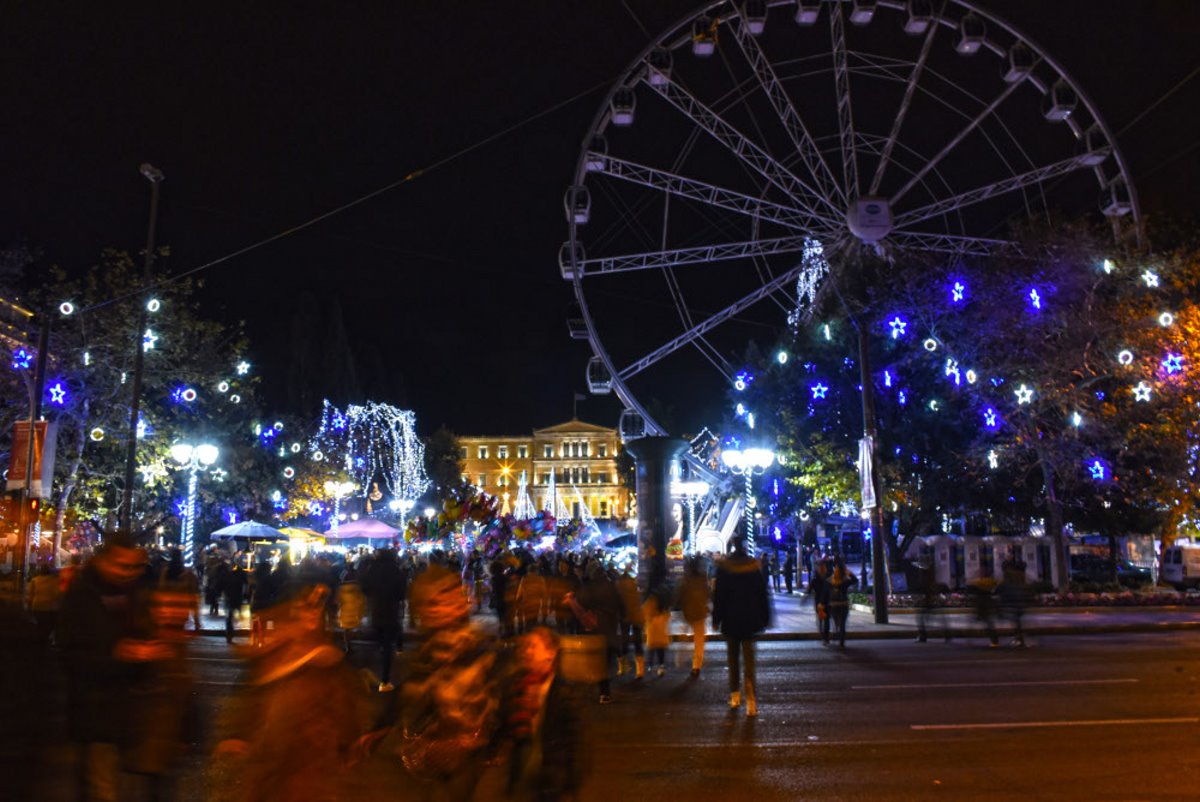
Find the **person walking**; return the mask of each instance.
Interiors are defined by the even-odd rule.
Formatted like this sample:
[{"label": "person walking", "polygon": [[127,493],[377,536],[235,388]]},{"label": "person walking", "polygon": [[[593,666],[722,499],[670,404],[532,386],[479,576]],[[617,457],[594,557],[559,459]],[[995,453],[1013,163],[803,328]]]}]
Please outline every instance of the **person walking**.
[{"label": "person walking", "polygon": [[[755,676],[755,636],[767,628],[771,621],[771,609],[766,582],[760,562],[746,554],[744,537],[736,535],[733,541],[733,552],[718,564],[713,603],[712,619],[714,628],[719,630],[726,638],[729,674],[730,708],[736,710],[741,704],[743,686],[745,691],[746,712],[749,717],[757,716]],[[744,667],[744,684],[742,680],[739,658]]]},{"label": "person walking", "polygon": [[632,648],[635,660],[635,679],[642,679],[645,671],[645,662],[643,640],[645,617],[636,581],[631,574],[631,567],[627,564],[615,582],[621,601],[621,644],[617,664],[617,676],[623,675],[628,667],[628,654]]},{"label": "person walking", "polygon": [[1026,576],[1026,563],[1016,554],[1002,564],[1003,579],[998,589],[1003,615],[1013,621],[1013,646],[1024,647],[1026,643],[1023,628],[1023,616],[1029,602],[1030,592]]},{"label": "person walking", "polygon": [[840,554],[835,557],[834,567],[827,580],[829,605],[829,615],[834,627],[841,648],[845,648],[846,632],[849,608],[849,589],[858,583],[857,577],[847,568]]},{"label": "person walking", "polygon": [[774,593],[779,593],[782,591],[781,582],[781,568],[777,551],[773,550],[769,556],[771,580]]},{"label": "person walking", "polygon": [[571,599],[579,609],[574,611],[583,631],[602,636],[605,640],[606,649],[604,675],[599,684],[599,704],[608,704],[612,702],[611,687],[612,669],[621,645],[619,630],[621,601],[614,582],[609,578],[602,564],[594,558],[586,567],[586,580],[581,584],[577,597]]},{"label": "person walking", "polygon": [[230,565],[221,573],[221,585],[219,589],[225,609],[225,631],[227,643],[233,643],[236,618],[244,602],[249,582],[247,572],[237,563]]},{"label": "person walking", "polygon": [[784,579],[787,594],[792,595],[796,569],[795,553],[793,548],[790,547],[786,549],[786,555],[783,569]]},{"label": "person walking", "polygon": [[678,587],[677,594],[677,605],[680,609],[692,632],[693,640],[693,652],[690,678],[698,678],[703,666],[706,635],[706,622],[709,612],[710,593],[707,578],[698,557],[693,557],[685,564],[685,574]]},{"label": "person walking", "polygon": [[809,582],[808,593],[813,603],[818,632],[824,645],[828,645],[830,634],[829,603],[829,587],[828,582],[829,566],[826,560],[818,560],[813,567]]},{"label": "person walking", "polygon": [[645,623],[646,645],[650,667],[656,671],[658,677],[663,677],[665,673],[665,659],[670,640],[669,624],[670,614],[669,594],[665,585],[661,584],[657,588],[650,590],[642,609]]},{"label": "person walking", "polygon": [[395,686],[391,683],[391,670],[395,652],[403,649],[403,641],[401,621],[401,604],[406,594],[406,578],[400,567],[394,549],[379,549],[362,579],[362,592],[366,598],[371,625],[374,629],[381,653],[381,671],[378,689],[381,693],[393,691]]}]

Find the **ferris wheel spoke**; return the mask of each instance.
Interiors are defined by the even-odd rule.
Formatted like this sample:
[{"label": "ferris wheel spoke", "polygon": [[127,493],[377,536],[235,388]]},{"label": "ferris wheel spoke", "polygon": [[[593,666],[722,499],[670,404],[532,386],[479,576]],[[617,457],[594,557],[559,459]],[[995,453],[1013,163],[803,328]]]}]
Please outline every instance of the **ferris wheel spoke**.
[{"label": "ferris wheel spoke", "polygon": [[810,203],[813,199],[826,204],[836,213],[835,209],[820,192],[804,183],[711,109],[675,81],[671,81],[657,85],[647,80],[646,84],[724,146],[747,166],[785,193],[808,213],[817,216],[822,215]]},{"label": "ferris wheel spoke", "polygon": [[830,9],[830,21],[840,137],[845,183],[844,197],[858,197],[858,181],[852,108],[850,93],[848,55],[846,48],[844,21],[840,2],[833,2]]},{"label": "ferris wheel spoke", "polygon": [[902,250],[918,250],[949,253],[959,255],[991,256],[1014,248],[1016,243],[1001,239],[963,236],[923,232],[899,231],[894,230],[887,235],[887,243]]},{"label": "ferris wheel spoke", "polygon": [[602,173],[622,180],[707,204],[711,206],[746,215],[753,218],[765,219],[793,229],[809,232],[821,232],[829,227],[829,221],[822,217],[817,217],[801,210],[774,203],[637,163],[607,155]]},{"label": "ferris wheel spoke", "polygon": [[1008,84],[1003,91],[963,128],[936,154],[919,170],[911,176],[908,182],[890,198],[890,203],[894,208],[896,203],[915,186],[926,174],[940,163],[942,159],[956,147],[973,131],[999,107],[1001,103],[1021,85],[1020,80]]},{"label": "ferris wheel spoke", "polygon": [[803,262],[782,273],[752,292],[744,296],[725,309],[707,318],[644,357],[622,369],[618,374],[618,378],[623,382],[683,347],[700,338],[705,334],[783,287],[803,270],[805,266]]},{"label": "ferris wheel spoke", "polygon": [[891,130],[883,147],[867,195],[875,195],[878,191],[889,163],[892,152],[910,107],[936,33],[941,25],[931,24],[925,37],[920,54],[908,78],[904,94],[894,120]]},{"label": "ferris wheel spoke", "polygon": [[763,52],[756,37],[749,31],[740,16],[732,26],[740,48],[750,64],[760,85],[788,134],[801,160],[820,190],[820,197],[825,200],[837,198],[846,204],[847,198],[796,109],[791,97],[783,87],[769,60]]},{"label": "ferris wheel spoke", "polygon": [[793,236],[717,244],[584,259],[576,267],[577,272],[583,277],[650,269],[658,269],[777,254],[803,251],[809,236]]},{"label": "ferris wheel spoke", "polygon": [[945,198],[935,203],[897,215],[894,224],[899,227],[915,223],[1003,194],[1029,187],[1076,170],[1093,166],[1096,158],[1103,154],[1088,152],[1048,165],[950,197]]}]

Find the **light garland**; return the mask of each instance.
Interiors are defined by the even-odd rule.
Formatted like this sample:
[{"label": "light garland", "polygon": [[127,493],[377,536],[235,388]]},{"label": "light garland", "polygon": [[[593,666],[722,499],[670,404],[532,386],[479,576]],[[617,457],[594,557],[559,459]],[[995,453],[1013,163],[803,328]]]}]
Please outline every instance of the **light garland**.
[{"label": "light garland", "polygon": [[319,429],[309,446],[313,461],[321,461],[328,454],[334,455],[335,462],[344,463],[360,488],[369,489],[376,476],[381,476],[389,494],[396,499],[418,499],[430,484],[424,470],[424,448],[415,431],[415,413],[389,405],[373,402],[363,405],[351,405],[343,413],[326,400]]}]

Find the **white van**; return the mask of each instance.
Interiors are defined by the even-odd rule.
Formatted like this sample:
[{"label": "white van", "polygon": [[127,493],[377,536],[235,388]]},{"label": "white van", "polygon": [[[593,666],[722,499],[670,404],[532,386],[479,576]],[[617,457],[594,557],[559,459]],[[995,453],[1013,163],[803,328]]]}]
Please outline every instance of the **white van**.
[{"label": "white van", "polygon": [[1189,588],[1200,588],[1200,544],[1181,544],[1164,549],[1161,568],[1161,577],[1164,582],[1182,590]]}]

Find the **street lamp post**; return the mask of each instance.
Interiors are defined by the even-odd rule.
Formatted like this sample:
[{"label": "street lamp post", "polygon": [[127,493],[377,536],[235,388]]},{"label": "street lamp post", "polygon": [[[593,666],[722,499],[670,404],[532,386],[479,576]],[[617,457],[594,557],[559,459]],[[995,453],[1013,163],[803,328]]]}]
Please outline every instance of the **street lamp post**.
[{"label": "street lamp post", "polygon": [[347,481],[326,481],[324,485],[325,490],[334,500],[334,510],[330,530],[331,537],[336,540],[338,536],[340,514],[340,508],[341,500],[354,491],[355,487],[354,483]]},{"label": "street lamp post", "polygon": [[198,474],[201,467],[206,468],[216,462],[220,451],[216,446],[209,444],[192,445],[187,443],[176,443],[171,448],[171,455],[181,468],[189,471],[188,489],[181,532],[180,542],[184,565],[190,569],[194,564],[195,509],[198,484]]},{"label": "street lamp post", "polygon": [[672,486],[672,493],[682,497],[687,510],[688,532],[688,540],[686,546],[686,553],[695,555],[697,548],[694,511],[696,502],[710,491],[709,483],[701,480],[675,482]]},{"label": "street lamp post", "polygon": [[160,184],[163,179],[162,171],[145,162],[138,170],[151,184],[151,204],[144,258],[144,271],[143,282],[145,295],[139,304],[138,325],[135,338],[134,366],[131,391],[130,418],[126,455],[124,496],[120,508],[120,527],[128,533],[132,533],[133,488],[137,447],[137,430],[142,384],[145,346],[144,342],[147,319],[147,305],[151,289]]},{"label": "street lamp post", "polygon": [[724,449],[721,453],[721,460],[731,472],[744,477],[745,483],[744,516],[747,554],[753,555],[755,551],[754,544],[754,518],[752,510],[753,495],[752,490],[752,476],[763,474],[775,461],[775,455],[772,450],[763,448],[749,448],[744,450],[734,449]]},{"label": "street lamp post", "polygon": [[400,527],[403,531],[407,515],[415,505],[415,500],[409,499],[396,499],[391,502],[390,505],[394,511],[398,511],[400,515],[399,521]]}]

